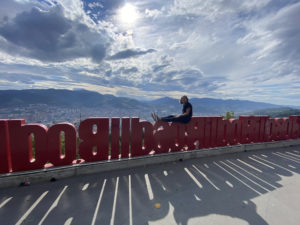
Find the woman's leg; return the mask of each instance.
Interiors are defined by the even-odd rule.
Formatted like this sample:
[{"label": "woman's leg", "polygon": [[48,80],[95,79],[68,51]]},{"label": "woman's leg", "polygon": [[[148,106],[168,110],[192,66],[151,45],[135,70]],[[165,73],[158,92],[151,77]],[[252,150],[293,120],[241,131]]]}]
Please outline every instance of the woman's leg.
[{"label": "woman's leg", "polygon": [[186,117],[181,117],[171,116],[167,116],[169,117],[165,117],[161,119],[162,121],[167,122],[175,122],[184,123],[188,123],[190,120],[190,118]]},{"label": "woman's leg", "polygon": [[159,117],[159,120],[166,122],[174,122],[176,118],[176,116],[172,115],[168,115],[170,116],[163,117]]}]

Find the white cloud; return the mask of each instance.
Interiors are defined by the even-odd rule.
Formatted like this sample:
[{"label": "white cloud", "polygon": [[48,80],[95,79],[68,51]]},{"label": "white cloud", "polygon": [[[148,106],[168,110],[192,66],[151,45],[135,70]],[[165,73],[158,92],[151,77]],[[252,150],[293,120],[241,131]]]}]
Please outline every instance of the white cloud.
[{"label": "white cloud", "polygon": [[258,10],[263,7],[267,5],[271,0],[260,0],[250,1],[228,0],[216,0],[212,1],[202,0],[175,0],[173,6],[171,7],[170,14],[175,15],[195,15],[200,16],[210,21],[215,22],[221,19],[226,19],[227,16],[235,16],[239,13],[247,13],[253,10]]},{"label": "white cloud", "polygon": [[[245,1],[231,0],[218,0],[212,1],[196,0],[160,1],[130,0],[126,2],[134,6],[139,18],[129,27],[124,27],[117,19],[119,10],[125,4],[122,0],[104,1],[58,0],[56,4],[36,3],[32,1],[21,4],[14,1],[3,0],[5,7],[1,7],[0,13],[7,11],[12,12],[7,18],[0,18],[0,34],[0,72],[14,73],[20,74],[23,67],[25,72],[20,80],[24,81],[26,76],[30,76],[33,83],[23,84],[25,88],[52,85],[62,87],[70,86],[130,97],[142,96],[145,98],[171,95],[173,97],[183,94],[195,97],[238,98],[277,103],[300,105],[297,101],[300,96],[299,90],[300,56],[300,32],[299,27],[300,3],[290,0],[282,2],[266,0]],[[24,18],[45,13],[55,21],[61,21],[55,27],[48,29],[38,28],[32,23],[24,29],[18,23],[17,17]],[[37,39],[29,39],[29,35],[9,36],[6,31],[16,27],[16,34],[31,29],[41,31],[41,47]],[[6,86],[20,88],[21,82],[12,82],[13,76],[7,82]],[[34,78],[39,72],[48,80],[44,81]],[[60,32],[65,23],[67,32]],[[33,11],[34,6],[43,11]],[[3,78],[0,88],[4,89]],[[58,44],[65,47],[54,48]]]},{"label": "white cloud", "polygon": [[104,6],[99,2],[91,2],[93,3],[88,3],[88,6],[91,8],[97,8],[98,7],[103,8]]}]

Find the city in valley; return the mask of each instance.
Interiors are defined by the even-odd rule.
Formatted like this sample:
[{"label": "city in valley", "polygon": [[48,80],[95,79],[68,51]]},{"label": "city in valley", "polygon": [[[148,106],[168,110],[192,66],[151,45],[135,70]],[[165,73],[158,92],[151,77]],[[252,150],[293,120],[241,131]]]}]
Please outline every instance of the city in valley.
[{"label": "city in valley", "polygon": [[138,117],[142,120],[151,120],[151,117],[149,111],[141,111],[141,109],[120,109],[105,107],[106,108],[101,107],[89,108],[83,107],[79,108],[73,107],[67,107],[51,106],[44,104],[30,104],[32,105],[15,107],[0,108],[0,115],[1,119],[25,119],[27,123],[40,123],[49,126],[61,122],[69,122],[77,126],[79,125],[80,121],[90,117]]}]

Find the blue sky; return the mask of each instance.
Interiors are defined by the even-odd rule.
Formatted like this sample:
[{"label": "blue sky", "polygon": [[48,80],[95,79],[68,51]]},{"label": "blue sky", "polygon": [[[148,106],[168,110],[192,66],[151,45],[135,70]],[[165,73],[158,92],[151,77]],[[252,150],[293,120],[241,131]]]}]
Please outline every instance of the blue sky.
[{"label": "blue sky", "polygon": [[284,0],[255,0],[249,1],[231,0],[73,0],[1,0],[0,17],[0,89],[58,88],[69,89],[84,89],[119,96],[140,99],[151,99],[167,96],[177,98],[184,94],[190,97],[205,97],[227,99],[241,99],[287,105],[300,105],[300,9],[300,1]]}]

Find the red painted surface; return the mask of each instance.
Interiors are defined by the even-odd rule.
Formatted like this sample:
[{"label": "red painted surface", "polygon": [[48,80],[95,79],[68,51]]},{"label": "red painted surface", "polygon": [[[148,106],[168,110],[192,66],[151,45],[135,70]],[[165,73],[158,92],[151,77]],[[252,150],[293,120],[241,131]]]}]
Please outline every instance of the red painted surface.
[{"label": "red painted surface", "polygon": [[[137,152],[141,152],[141,154],[138,153],[137,155],[146,155],[150,153],[155,147],[155,143],[153,133],[153,124],[147,121],[140,121],[138,127],[139,127],[143,130],[139,130],[142,132],[144,139],[144,141],[142,141],[142,148],[139,150],[138,148]],[[132,156],[134,156],[133,154]]]},{"label": "red painted surface", "polygon": [[[289,118],[277,119],[271,119],[266,116],[242,116],[238,119],[223,120],[221,117],[193,117],[188,124],[158,122],[153,124],[147,121],[142,121],[138,118],[89,118],[81,122],[77,132],[80,139],[79,150],[80,160],[76,160],[76,130],[73,124],[67,123],[62,123],[56,124],[48,129],[43,124],[25,124],[25,120],[0,120],[0,173],[4,173],[40,169],[50,166],[47,162],[54,166],[61,166],[76,163],[100,161],[112,159],[127,158],[155,154],[183,151],[229,145],[296,139],[300,138],[300,116],[290,116]],[[64,154],[62,151],[60,133],[64,131],[65,141]],[[32,139],[32,133],[34,136],[35,144],[33,152]]]},{"label": "red painted surface", "polygon": [[[265,132],[266,126],[266,122],[267,120],[268,122],[269,118],[268,116],[260,116],[259,132],[259,135],[258,142],[264,142],[265,140],[266,133]],[[288,137],[285,139],[289,139]]]},{"label": "red painted surface", "polygon": [[8,126],[8,122],[5,120],[0,120],[0,173],[7,173],[11,172],[11,163],[10,150],[9,139]]},{"label": "red painted surface", "polygon": [[[170,129],[171,131],[172,129],[174,139],[173,139],[171,147],[171,152],[175,152],[184,150],[188,150],[187,141],[187,126],[186,124],[178,123],[172,123]],[[193,149],[195,149],[194,147]]]},{"label": "red painted surface", "polygon": [[219,120],[217,134],[217,146],[222,146],[238,144],[240,143],[241,135],[241,120],[231,119],[229,120]]},{"label": "red painted surface", "polygon": [[154,124],[154,137],[155,147],[154,149],[156,154],[161,153],[166,153],[171,152],[171,151],[175,144],[175,141],[177,133],[176,129],[174,129],[175,126],[172,127],[171,123],[167,123],[161,121]]},{"label": "red painted surface", "polygon": [[[48,140],[47,159],[55,166],[59,166],[72,164],[73,160],[76,158],[76,129],[74,125],[69,123],[59,123],[61,124],[56,124],[50,127],[48,131]],[[61,140],[61,132],[64,132],[65,140],[65,153],[64,155],[62,151]]]},{"label": "red painted surface", "polygon": [[294,139],[300,138],[300,116],[290,116],[290,123],[289,138]]},{"label": "red painted surface", "polygon": [[212,147],[216,147],[217,145],[217,131],[218,123],[221,119],[222,121],[222,117],[205,117],[204,128],[204,147],[207,148]]},{"label": "red painted surface", "polygon": [[122,122],[121,145],[121,158],[128,158],[129,156],[130,137],[130,118],[122,118]]},{"label": "red painted surface", "polygon": [[142,147],[142,129],[139,123],[139,118],[132,118],[131,121],[131,157],[138,156],[142,155],[142,151],[141,153]]},{"label": "red painted surface", "polygon": [[[139,118],[132,118],[131,121],[131,157],[138,156],[146,155],[150,153],[154,148],[153,127],[152,123],[151,123],[147,121],[139,121]],[[143,135],[144,137],[144,144],[143,141]]]},{"label": "red painted surface", "polygon": [[[27,170],[42,169],[47,161],[47,129],[44,125],[40,124],[24,124],[26,120],[9,120],[8,123],[9,134],[10,148],[11,159],[12,165],[12,171],[14,172]],[[33,154],[31,133],[34,135],[35,143],[35,154]]]},{"label": "red painted surface", "polygon": [[240,116],[239,121],[240,119],[241,125],[240,142],[241,144],[254,143],[258,142],[259,138],[260,121],[260,117],[254,116]]},{"label": "red painted surface", "polygon": [[205,118],[203,117],[193,117],[189,123],[187,125],[186,134],[187,132],[186,143],[186,144],[189,150],[191,150],[195,149],[196,145],[196,142],[198,142],[198,148],[204,148],[204,128]]},{"label": "red painted surface", "polygon": [[[79,145],[79,153],[82,159],[83,159],[87,162],[99,161],[108,159],[109,143],[109,118],[88,118],[80,123],[79,128],[79,138],[81,139],[81,143]],[[97,131],[93,131],[94,124],[97,128]]]},{"label": "red painted surface", "polygon": [[119,147],[120,129],[120,118],[112,118],[111,121],[111,154],[111,159],[118,159],[119,157]]}]

